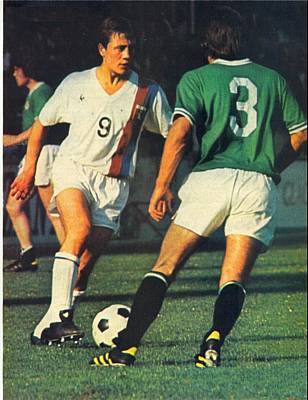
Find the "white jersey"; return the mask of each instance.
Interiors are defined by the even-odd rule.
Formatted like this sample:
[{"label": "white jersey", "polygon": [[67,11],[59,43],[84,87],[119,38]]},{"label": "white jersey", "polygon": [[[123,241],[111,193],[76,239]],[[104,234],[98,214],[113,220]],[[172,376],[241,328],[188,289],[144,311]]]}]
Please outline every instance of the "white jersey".
[{"label": "white jersey", "polygon": [[[117,149],[125,127],[131,119],[131,114],[138,87],[138,74],[132,71],[128,81],[115,93],[111,95],[107,94],[99,83],[96,74],[97,67],[85,71],[73,73],[66,77],[58,87],[39,115],[39,119],[43,126],[53,125],[59,123],[70,123],[70,128],[68,136],[61,144],[58,156],[68,158],[83,165],[88,166],[104,174],[108,175],[112,161],[112,157]],[[149,93],[150,99],[143,124],[140,133],[143,129],[166,136],[171,120],[171,111],[165,94],[158,84],[151,83]],[[125,170],[120,176],[133,176],[135,168],[137,151],[140,134],[136,137],[128,143],[126,151]]]}]

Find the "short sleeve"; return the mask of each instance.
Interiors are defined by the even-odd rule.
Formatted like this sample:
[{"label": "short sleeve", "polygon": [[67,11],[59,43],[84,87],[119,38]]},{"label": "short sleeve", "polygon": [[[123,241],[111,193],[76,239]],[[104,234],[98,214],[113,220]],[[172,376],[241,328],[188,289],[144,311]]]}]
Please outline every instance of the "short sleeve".
[{"label": "short sleeve", "polygon": [[199,119],[203,112],[203,102],[200,90],[200,85],[198,85],[196,72],[192,71],[184,74],[177,87],[176,94],[176,102],[173,114],[173,120],[176,115],[180,115],[184,116],[189,120],[192,125],[196,125]]},{"label": "short sleeve", "polygon": [[155,84],[150,86],[150,91],[154,93],[153,99],[150,103],[150,108],[145,120],[144,128],[149,131],[154,133],[158,133],[165,137],[167,136],[170,125],[171,124],[172,112],[170,107],[166,96],[164,92],[159,85]]},{"label": "short sleeve", "polygon": [[54,125],[60,123],[70,123],[69,112],[69,108],[68,97],[69,87],[68,78],[65,78],[57,88],[52,96],[45,105],[39,115],[39,120],[43,126],[49,126]]},{"label": "short sleeve", "polygon": [[281,85],[282,103],[283,119],[286,126],[290,134],[303,130],[307,128],[307,120],[297,101],[283,78],[281,78],[280,87]]},{"label": "short sleeve", "polygon": [[42,109],[52,95],[52,90],[49,86],[45,85],[43,88],[43,86],[33,93],[33,101],[32,103],[33,115],[35,119],[38,117]]}]

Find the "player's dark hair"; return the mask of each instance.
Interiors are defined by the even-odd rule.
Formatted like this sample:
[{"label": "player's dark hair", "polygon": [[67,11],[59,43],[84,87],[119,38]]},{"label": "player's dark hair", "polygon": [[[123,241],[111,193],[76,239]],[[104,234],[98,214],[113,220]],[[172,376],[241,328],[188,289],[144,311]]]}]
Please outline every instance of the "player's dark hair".
[{"label": "player's dark hair", "polygon": [[243,39],[244,20],[238,12],[232,8],[227,6],[223,6],[221,7],[217,7],[209,16],[208,22],[204,31],[202,41],[202,45],[205,49],[207,56],[210,56],[214,58],[220,58],[232,60],[242,57],[245,50],[245,45]]},{"label": "player's dark hair", "polygon": [[99,27],[98,36],[99,42],[106,48],[110,40],[111,36],[115,33],[120,33],[125,34],[127,39],[134,39],[135,35],[130,21],[125,18],[121,17],[108,17],[103,21]]},{"label": "player's dark hair", "polygon": [[35,80],[41,80],[42,78],[42,69],[44,64],[42,64],[42,58],[39,54],[38,52],[34,53],[30,52],[21,51],[17,54],[13,55],[13,57],[11,65],[14,66],[22,68],[26,76]]}]

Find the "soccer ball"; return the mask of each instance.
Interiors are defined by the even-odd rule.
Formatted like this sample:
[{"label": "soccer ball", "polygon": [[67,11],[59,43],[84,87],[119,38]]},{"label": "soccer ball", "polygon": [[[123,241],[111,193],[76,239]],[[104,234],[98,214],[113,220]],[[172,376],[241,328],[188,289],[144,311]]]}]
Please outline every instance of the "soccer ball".
[{"label": "soccer ball", "polygon": [[114,304],[100,311],[95,317],[93,321],[92,328],[92,335],[95,342],[99,347],[107,346],[114,347],[115,343],[112,341],[117,338],[119,333],[126,327],[130,313],[130,308],[124,305]]}]

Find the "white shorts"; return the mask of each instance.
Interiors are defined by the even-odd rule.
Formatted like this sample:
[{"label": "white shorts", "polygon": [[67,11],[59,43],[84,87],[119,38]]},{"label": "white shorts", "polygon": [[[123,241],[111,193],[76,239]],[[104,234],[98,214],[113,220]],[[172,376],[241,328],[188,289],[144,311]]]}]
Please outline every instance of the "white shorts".
[{"label": "white shorts", "polygon": [[225,222],[225,235],[244,235],[255,238],[268,247],[274,237],[277,196],[276,186],[271,178],[263,174],[255,172],[225,168],[191,173],[179,192],[181,204],[174,218],[176,224],[192,231],[201,236],[208,237]]},{"label": "white shorts", "polygon": [[106,227],[115,231],[119,230],[120,215],[127,202],[129,191],[129,180],[109,177],[104,175],[90,167],[85,166],[61,156],[59,156],[54,164],[52,176],[52,180],[54,188],[54,193],[50,205],[50,210],[51,214],[57,214],[56,197],[59,193],[66,189],[72,188],[76,188],[83,192],[87,200],[91,214],[92,220],[92,225]]},{"label": "white shorts", "polygon": [[[59,145],[44,145],[39,156],[37,163],[34,184],[36,186],[48,186],[51,182],[52,169],[54,161],[57,155],[59,149]],[[18,175],[23,171],[25,163],[25,155],[20,162],[18,168]]]}]

